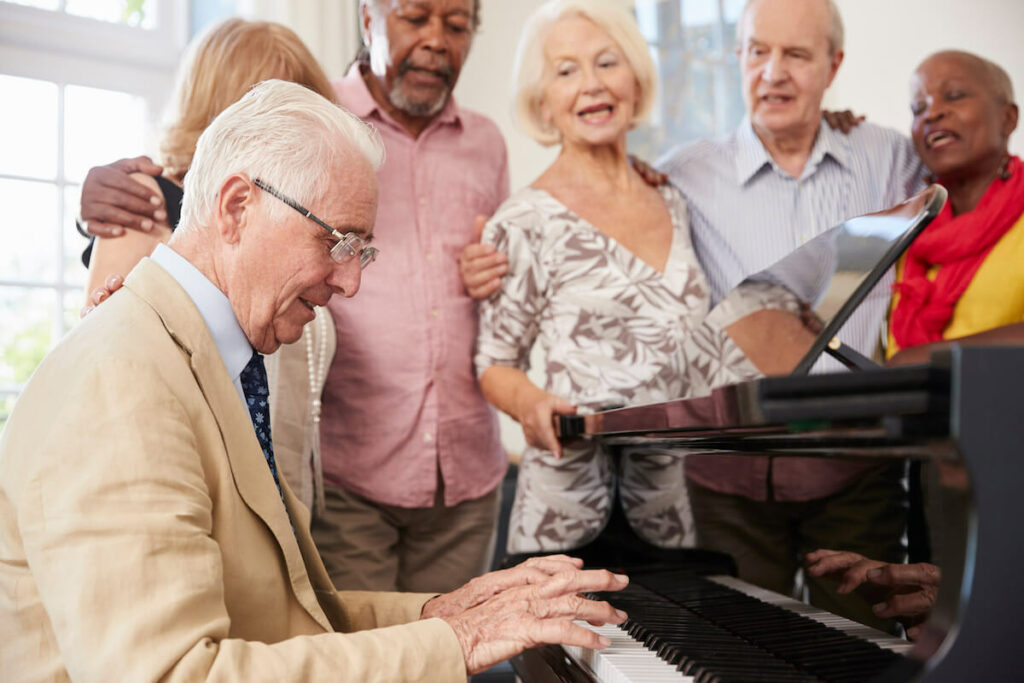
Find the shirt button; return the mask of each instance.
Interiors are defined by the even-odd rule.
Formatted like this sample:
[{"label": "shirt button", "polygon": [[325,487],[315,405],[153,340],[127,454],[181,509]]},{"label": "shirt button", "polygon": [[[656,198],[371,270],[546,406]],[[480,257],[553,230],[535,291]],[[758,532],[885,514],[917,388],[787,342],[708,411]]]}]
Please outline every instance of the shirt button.
[{"label": "shirt button", "polygon": [[431,310],[431,313],[434,318],[438,318],[439,316],[439,312],[437,308]]},{"label": "shirt button", "polygon": [[425,197],[420,197],[419,200],[419,205],[421,206],[425,206],[427,203],[427,201]]},{"label": "shirt button", "polygon": [[433,255],[430,253],[426,253],[425,256],[426,261],[432,261]]},{"label": "shirt button", "polygon": [[423,438],[424,442],[428,443],[432,442],[433,438],[433,436],[431,433],[427,432],[428,433],[424,433]]}]

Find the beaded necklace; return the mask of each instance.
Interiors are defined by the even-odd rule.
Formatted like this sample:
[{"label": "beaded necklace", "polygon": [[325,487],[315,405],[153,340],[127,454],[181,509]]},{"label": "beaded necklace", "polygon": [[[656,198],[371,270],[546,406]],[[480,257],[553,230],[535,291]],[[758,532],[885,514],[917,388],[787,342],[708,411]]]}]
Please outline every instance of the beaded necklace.
[{"label": "beaded necklace", "polygon": [[312,418],[311,439],[314,479],[314,508],[321,514],[324,510],[322,470],[320,446],[320,426],[322,403],[321,398],[329,361],[326,351],[328,330],[326,325],[334,323],[330,314],[324,307],[317,307],[315,320],[302,331],[305,343],[309,384],[310,408]]}]

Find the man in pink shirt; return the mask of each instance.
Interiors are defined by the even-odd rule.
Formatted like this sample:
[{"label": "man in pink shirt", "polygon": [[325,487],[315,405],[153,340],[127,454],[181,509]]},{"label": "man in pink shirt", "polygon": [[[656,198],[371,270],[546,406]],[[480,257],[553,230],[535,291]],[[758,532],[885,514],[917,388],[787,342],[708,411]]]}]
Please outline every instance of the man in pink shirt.
[{"label": "man in pink shirt", "polygon": [[498,487],[508,466],[495,415],[479,391],[470,361],[477,328],[475,303],[463,287],[458,268],[459,253],[474,240],[474,218],[490,215],[509,194],[505,143],[493,121],[458,106],[451,95],[478,23],[478,3],[471,0],[364,0],[361,4],[365,50],[344,78],[335,83],[339,103],[377,128],[386,146],[386,160],[378,175],[381,190],[374,239],[382,254],[373,277],[364,279],[360,299],[329,306],[337,324],[338,349],[325,386],[321,436],[326,512],[313,522],[314,537],[335,583],[349,589],[443,591],[459,585],[487,569],[499,502]]},{"label": "man in pink shirt", "polygon": [[[380,189],[374,243],[382,251],[371,276],[363,280],[359,299],[330,304],[337,330],[337,351],[329,369],[323,400],[321,435],[325,507],[313,520],[313,536],[336,586],[345,589],[447,592],[488,569],[499,502],[499,485],[507,468],[495,414],[478,389],[471,362],[477,326],[475,303],[463,287],[458,260],[464,246],[479,241],[473,230],[508,196],[507,153],[499,130],[487,117],[458,107],[451,95],[479,22],[479,0],[360,0],[365,48],[346,76],[334,84],[340,104],[375,126],[384,142],[387,157],[378,175]],[[83,185],[83,218],[97,202],[135,213],[138,201],[119,205],[117,195],[90,189],[132,182],[122,170],[159,171],[159,167],[133,167],[149,159],[135,159],[92,170],[104,172],[105,183]],[[494,255],[489,277],[502,275],[501,255]],[[125,227],[140,226],[145,216],[129,216]]]}]

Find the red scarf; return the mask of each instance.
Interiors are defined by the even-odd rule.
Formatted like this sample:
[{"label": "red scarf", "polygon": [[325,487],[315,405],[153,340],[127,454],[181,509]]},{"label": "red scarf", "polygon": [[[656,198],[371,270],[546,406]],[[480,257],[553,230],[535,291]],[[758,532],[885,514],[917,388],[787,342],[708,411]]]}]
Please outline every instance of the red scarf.
[{"label": "red scarf", "polygon": [[[952,316],[955,305],[996,243],[1017,221],[1024,212],[1024,164],[1019,157],[1013,156],[1007,167],[1011,175],[1007,181],[998,176],[989,186],[975,209],[954,218],[950,202],[946,203],[938,216],[916,239],[907,251],[901,280],[893,286],[899,294],[899,301],[891,317],[891,330],[896,343],[902,348],[939,341]],[[933,282],[928,279],[928,273],[936,265],[939,269]]]}]

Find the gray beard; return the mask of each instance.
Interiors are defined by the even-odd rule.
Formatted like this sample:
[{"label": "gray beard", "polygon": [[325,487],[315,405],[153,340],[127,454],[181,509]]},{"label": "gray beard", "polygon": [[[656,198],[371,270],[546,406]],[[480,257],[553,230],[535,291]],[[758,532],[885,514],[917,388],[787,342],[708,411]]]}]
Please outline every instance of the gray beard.
[{"label": "gray beard", "polygon": [[399,76],[395,80],[388,97],[393,106],[408,115],[420,118],[432,117],[438,114],[445,106],[451,93],[449,88],[434,101],[425,103],[412,102],[406,98],[402,89],[403,76]]}]

